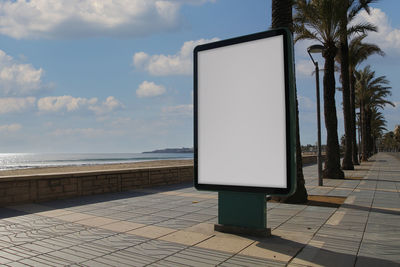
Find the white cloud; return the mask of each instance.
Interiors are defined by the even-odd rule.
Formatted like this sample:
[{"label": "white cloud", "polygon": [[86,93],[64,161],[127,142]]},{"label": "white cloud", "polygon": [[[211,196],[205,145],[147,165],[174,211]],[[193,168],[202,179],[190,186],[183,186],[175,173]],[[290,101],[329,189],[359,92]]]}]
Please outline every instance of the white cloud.
[{"label": "white cloud", "polygon": [[311,77],[311,76],[315,70],[315,68],[311,60],[300,60],[296,62],[296,76],[302,76]]},{"label": "white cloud", "polygon": [[109,96],[101,105],[91,105],[89,106],[89,110],[95,111],[96,115],[100,115],[112,112],[113,111],[124,107],[122,103],[119,101],[113,96]]},{"label": "white cloud", "polygon": [[62,110],[69,111],[75,111],[80,109],[89,105],[93,105],[97,103],[97,98],[93,98],[89,99],[85,98],[76,98],[71,96],[65,95],[63,96],[56,96],[46,97],[39,99],[37,104],[38,106],[39,111],[49,112],[64,111]]},{"label": "white cloud", "polygon": [[34,107],[36,102],[36,98],[34,97],[27,97],[25,98],[0,98],[0,114],[3,114],[17,112],[25,111],[26,110]]},{"label": "white cloud", "polygon": [[89,0],[70,0],[66,1],[52,0],[22,0],[12,1],[0,1],[0,33],[19,39],[26,38],[59,38],[97,36],[142,36],[162,31],[178,28],[180,20],[179,9],[182,4],[192,4],[196,3],[201,4],[209,1],[203,0],[197,1],[193,0],[189,1],[175,0],[99,0],[95,1]]},{"label": "white cloud", "polygon": [[220,39],[214,38],[212,39],[202,39],[194,41],[188,41],[183,44],[179,52],[174,55],[162,55],[164,54],[150,56],[144,52],[139,52],[134,54],[133,59],[133,64],[137,69],[141,69],[146,71],[153,75],[157,76],[176,75],[188,75],[192,73],[193,69],[192,55],[194,47],[201,44],[217,41]]},{"label": "white cloud", "polygon": [[0,125],[0,133],[10,133],[19,131],[22,127],[20,124],[10,124],[8,125]]},{"label": "white cloud", "polygon": [[102,104],[98,104],[98,98],[86,98],[74,97],[67,95],[62,96],[53,96],[40,98],[37,102],[38,110],[42,112],[57,112],[64,111],[71,112],[81,110],[91,110],[97,115],[108,113],[119,108],[122,108],[123,106],[115,97],[109,96]]},{"label": "white cloud", "polygon": [[140,84],[138,89],[136,91],[136,95],[141,98],[144,97],[152,97],[161,95],[165,93],[166,91],[165,87],[161,85],[158,85],[153,82],[152,82],[145,81]]},{"label": "white cloud", "polygon": [[193,114],[193,105],[191,104],[185,104],[181,105],[164,107],[161,111],[165,114],[180,115],[187,116],[192,116]]},{"label": "white cloud", "polygon": [[47,87],[42,84],[42,77],[44,72],[42,68],[36,69],[30,64],[23,64],[19,63],[12,57],[6,54],[4,51],[0,50],[0,94],[7,96],[20,96],[33,95],[41,91]]},{"label": "white cloud", "polygon": [[390,50],[397,51],[399,54],[400,48],[400,29],[392,27],[389,20],[387,16],[381,9],[377,8],[371,8],[370,16],[366,11],[361,11],[355,20],[355,23],[368,22],[373,24],[378,27],[378,32],[372,32],[368,33],[367,41],[373,43],[378,44],[382,50]]}]

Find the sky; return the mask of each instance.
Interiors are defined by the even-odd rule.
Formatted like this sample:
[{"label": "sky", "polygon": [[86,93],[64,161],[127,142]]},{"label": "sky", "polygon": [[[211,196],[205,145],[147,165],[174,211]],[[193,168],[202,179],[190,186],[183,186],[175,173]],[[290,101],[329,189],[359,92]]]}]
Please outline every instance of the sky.
[{"label": "sky", "polygon": [[[268,30],[271,23],[271,2],[266,0],[91,0],[24,0],[10,1],[0,0],[0,153],[49,152],[138,152],[169,147],[193,147],[193,95],[192,52],[196,45]],[[371,14],[361,13],[357,20],[371,22],[378,26],[378,33],[370,34],[367,40],[380,46],[387,55],[370,57],[361,67],[369,64],[378,76],[385,75],[390,82],[393,94],[390,99],[397,106],[385,108],[384,113],[390,131],[400,122],[400,69],[398,65],[400,58],[400,18],[395,14],[400,8],[399,0],[383,0],[372,5]],[[312,74],[313,66],[305,49],[313,42],[306,41],[295,44],[296,80],[298,90],[301,144],[315,144],[317,136],[316,119],[315,78]],[[339,136],[343,135],[343,122],[341,92],[336,92]],[[325,143],[325,127],[322,127],[322,139]],[[323,58],[316,56],[319,63],[323,67]]]}]

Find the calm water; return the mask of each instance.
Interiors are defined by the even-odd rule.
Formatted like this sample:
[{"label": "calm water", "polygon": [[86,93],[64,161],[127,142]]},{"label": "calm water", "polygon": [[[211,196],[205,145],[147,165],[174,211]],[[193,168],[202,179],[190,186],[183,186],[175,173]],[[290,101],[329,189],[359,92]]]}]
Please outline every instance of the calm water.
[{"label": "calm water", "polygon": [[193,159],[193,153],[151,153],[147,154],[137,153],[59,153],[55,154],[51,153],[46,154],[36,153],[0,153],[0,170],[24,169],[29,168],[65,166],[75,166],[92,165],[118,163],[128,163],[154,160],[177,159]]}]

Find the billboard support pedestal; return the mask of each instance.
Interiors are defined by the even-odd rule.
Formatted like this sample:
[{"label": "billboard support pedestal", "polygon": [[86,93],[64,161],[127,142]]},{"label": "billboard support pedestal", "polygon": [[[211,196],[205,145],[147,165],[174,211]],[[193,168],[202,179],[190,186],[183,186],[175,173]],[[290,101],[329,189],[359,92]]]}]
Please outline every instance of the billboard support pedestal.
[{"label": "billboard support pedestal", "polygon": [[266,227],[266,193],[260,193],[236,192],[230,191],[220,191],[218,194],[218,224],[215,224],[214,229],[217,231],[235,234],[242,234],[246,235],[266,237],[271,235],[271,229]]}]

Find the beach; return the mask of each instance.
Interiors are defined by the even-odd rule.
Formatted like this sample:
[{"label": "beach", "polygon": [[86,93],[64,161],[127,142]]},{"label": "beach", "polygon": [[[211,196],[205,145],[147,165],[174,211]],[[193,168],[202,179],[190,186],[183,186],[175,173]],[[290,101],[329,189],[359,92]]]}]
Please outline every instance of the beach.
[{"label": "beach", "polygon": [[193,159],[187,160],[160,160],[139,162],[127,163],[104,164],[72,166],[43,167],[25,169],[9,170],[4,170],[0,171],[0,177],[9,176],[31,175],[35,175],[55,173],[64,173],[94,171],[119,170],[140,168],[157,167],[176,166],[189,165],[193,165]]}]

